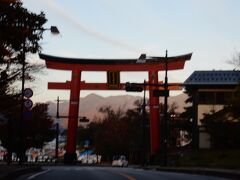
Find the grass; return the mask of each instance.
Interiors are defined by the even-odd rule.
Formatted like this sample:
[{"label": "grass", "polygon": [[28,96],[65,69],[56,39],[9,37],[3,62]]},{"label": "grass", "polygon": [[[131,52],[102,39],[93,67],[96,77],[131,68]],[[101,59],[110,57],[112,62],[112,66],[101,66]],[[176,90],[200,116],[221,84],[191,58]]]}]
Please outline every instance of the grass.
[{"label": "grass", "polygon": [[200,150],[197,152],[189,152],[184,154],[178,159],[178,163],[176,163],[180,166],[191,167],[201,167],[216,168],[235,169],[240,169],[240,149],[235,149],[233,150]]}]

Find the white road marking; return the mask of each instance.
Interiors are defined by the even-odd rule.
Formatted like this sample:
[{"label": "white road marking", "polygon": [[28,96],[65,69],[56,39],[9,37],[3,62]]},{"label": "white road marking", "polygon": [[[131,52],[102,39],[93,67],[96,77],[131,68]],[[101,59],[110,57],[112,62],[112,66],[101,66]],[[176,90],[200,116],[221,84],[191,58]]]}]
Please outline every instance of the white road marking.
[{"label": "white road marking", "polygon": [[32,179],[40,175],[48,172],[49,171],[51,170],[49,169],[46,170],[38,173],[37,173],[27,178],[28,179]]}]

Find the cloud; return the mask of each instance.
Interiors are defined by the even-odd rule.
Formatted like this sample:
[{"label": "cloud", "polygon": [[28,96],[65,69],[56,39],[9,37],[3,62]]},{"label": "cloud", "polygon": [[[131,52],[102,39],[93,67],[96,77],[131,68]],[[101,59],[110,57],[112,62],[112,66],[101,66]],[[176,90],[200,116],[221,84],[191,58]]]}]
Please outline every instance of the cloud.
[{"label": "cloud", "polygon": [[111,45],[120,47],[132,52],[136,53],[140,53],[142,52],[138,49],[126,43],[107,36],[93,29],[79,20],[79,17],[78,19],[74,17],[68,12],[60,5],[58,4],[53,0],[49,1],[50,0],[42,0],[48,7],[70,23],[76,28],[80,31],[92,37],[102,41]]}]

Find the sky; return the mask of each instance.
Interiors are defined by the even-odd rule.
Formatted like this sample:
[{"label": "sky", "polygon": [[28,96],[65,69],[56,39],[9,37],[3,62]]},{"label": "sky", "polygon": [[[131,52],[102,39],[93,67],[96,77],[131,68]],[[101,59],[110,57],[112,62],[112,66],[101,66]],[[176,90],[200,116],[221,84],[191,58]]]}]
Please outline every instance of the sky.
[{"label": "sky", "polygon": [[[169,72],[169,82],[176,82],[183,83],[195,70],[230,70],[235,68],[226,62],[233,56],[235,52],[240,50],[240,25],[239,21],[240,17],[240,0],[136,0],[60,0],[23,0],[24,7],[35,13],[44,12],[48,21],[45,25],[45,28],[55,25],[59,29],[61,34],[58,36],[52,35],[45,30],[43,39],[41,41],[42,53],[52,55],[64,57],[91,58],[138,58],[140,54],[145,53],[150,56],[165,56],[165,51],[168,50],[168,55],[171,56],[193,53],[192,59],[185,64],[184,70],[173,71]],[[70,72],[45,69],[38,77],[34,83],[27,83],[26,86],[34,89],[34,97],[32,98],[34,102],[43,102],[51,100],[55,100],[58,96],[62,99],[69,99],[69,91],[57,90],[47,90],[47,82],[64,82],[70,79]],[[125,72],[121,74],[121,82],[142,82],[148,78],[147,72]],[[82,72],[82,80],[89,82],[106,82],[106,72]],[[81,91],[79,96],[84,97],[90,93],[94,93],[104,96],[127,94],[143,96],[143,93],[127,93],[123,91]],[[31,55],[27,59],[38,63],[43,63],[44,61],[39,59],[37,55]],[[164,73],[159,72],[159,80],[164,80]],[[171,93],[174,95],[182,91]]]}]

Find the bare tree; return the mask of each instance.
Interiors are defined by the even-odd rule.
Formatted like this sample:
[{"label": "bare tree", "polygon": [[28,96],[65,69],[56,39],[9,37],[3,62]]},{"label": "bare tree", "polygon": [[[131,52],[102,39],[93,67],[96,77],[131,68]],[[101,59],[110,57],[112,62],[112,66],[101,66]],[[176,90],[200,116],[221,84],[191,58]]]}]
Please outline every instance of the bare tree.
[{"label": "bare tree", "polygon": [[240,51],[235,50],[231,58],[232,59],[227,60],[227,63],[232,65],[236,68],[240,68]]}]

